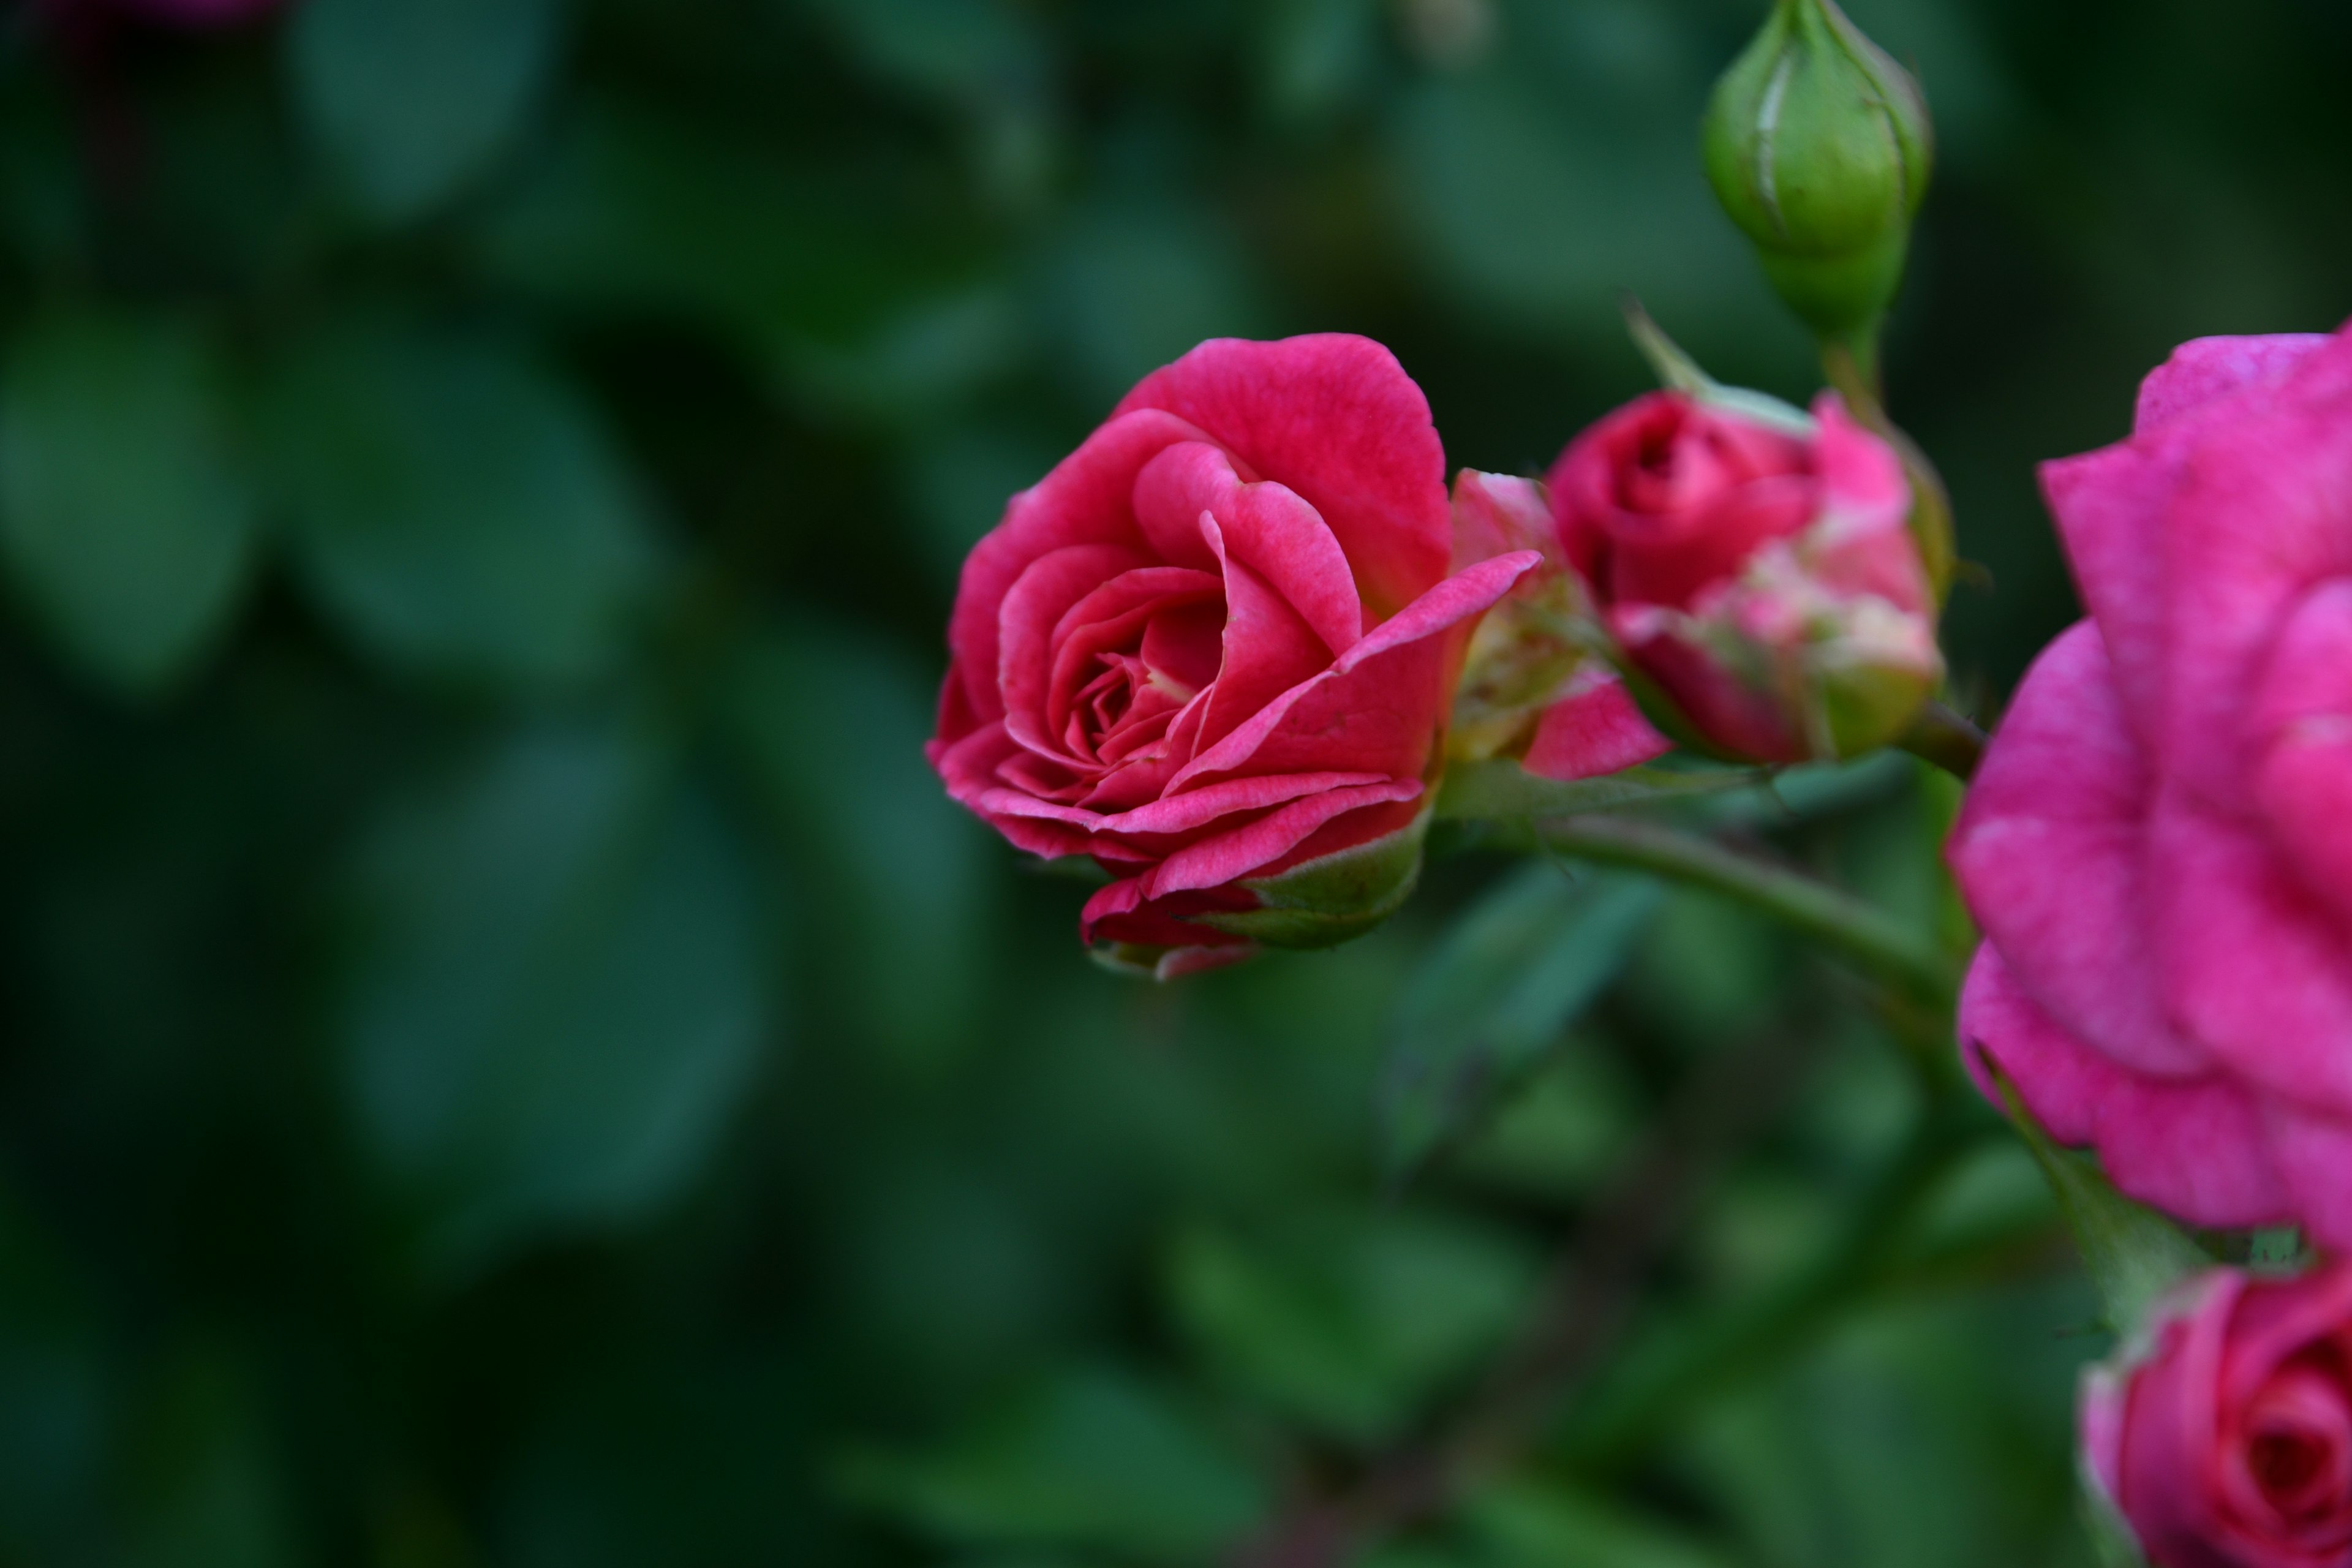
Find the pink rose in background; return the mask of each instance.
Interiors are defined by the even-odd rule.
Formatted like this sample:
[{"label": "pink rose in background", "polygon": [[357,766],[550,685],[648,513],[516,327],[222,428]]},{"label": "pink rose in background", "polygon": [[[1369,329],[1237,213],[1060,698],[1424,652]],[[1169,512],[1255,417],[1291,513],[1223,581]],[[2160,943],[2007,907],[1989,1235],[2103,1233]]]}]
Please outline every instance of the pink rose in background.
[{"label": "pink rose in background", "polygon": [[1931,589],[1907,527],[1911,491],[1894,450],[1850,420],[1833,394],[1817,401],[1812,419],[1759,399],[1720,402],[1664,391],[1640,398],[1591,427],[1570,446],[1548,476],[1552,507],[1566,555],[1589,586],[1598,615],[1629,657],[1712,747],[1746,758],[1780,762],[1856,754],[1891,742],[1941,678]]},{"label": "pink rose in background", "polygon": [[2100,1494],[2126,1522],[2158,1568],[2341,1568],[2352,1560],[2352,1265],[2338,1261],[2293,1279],[2260,1279],[2235,1269],[2216,1269],[2194,1279],[2160,1308],[2137,1344],[2086,1375],[2081,1414],[2084,1465]]},{"label": "pink rose in background", "polygon": [[1948,849],[1951,866],[1985,936],[1963,996],[1959,1037],[1972,1070],[1990,1054],[2055,1138],[2095,1146],[2121,1190],[2200,1226],[2239,1226],[2296,1220],[2331,1247],[2352,1247],[2352,338],[2209,339],[2184,345],[2142,388],[2134,435],[2114,447],[2045,466],[2042,479],[2091,616],[2060,637],[2028,672],[1984,759]]},{"label": "pink rose in background", "polygon": [[929,757],[953,796],[1021,847],[1045,857],[1090,856],[1115,878],[1086,904],[1081,934],[1123,961],[1169,975],[1271,945],[1323,946],[1377,924],[1410,891],[1462,647],[1478,616],[1540,560],[1533,552],[1508,552],[1449,575],[1450,524],[1442,450],[1423,394],[1383,347],[1360,337],[1322,334],[1271,343],[1213,340],[1143,381],[1074,454],[1020,496],[965,562],[950,631],[951,659]]},{"label": "pink rose in background", "polygon": [[1643,716],[1612,667],[1572,636],[1572,627],[1593,617],[1589,595],[1568,562],[1542,487],[1530,479],[1464,468],[1457,477],[1454,495],[1454,560],[1456,570],[1507,553],[1533,550],[1543,562],[1477,625],[1456,696],[1450,751],[1463,760],[1515,757],[1529,773],[1570,781],[1609,773],[1652,760],[1671,747]]}]

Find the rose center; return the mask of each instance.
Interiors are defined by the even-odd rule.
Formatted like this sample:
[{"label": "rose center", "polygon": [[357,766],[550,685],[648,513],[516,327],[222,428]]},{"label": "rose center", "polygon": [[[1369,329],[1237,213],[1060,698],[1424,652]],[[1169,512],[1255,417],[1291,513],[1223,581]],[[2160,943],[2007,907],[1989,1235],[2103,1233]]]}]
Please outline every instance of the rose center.
[{"label": "rose center", "polygon": [[2266,1496],[2284,1511],[2294,1511],[2326,1467],[2326,1447],[2310,1434],[2273,1432],[2255,1436],[2251,1446],[2248,1464]]}]

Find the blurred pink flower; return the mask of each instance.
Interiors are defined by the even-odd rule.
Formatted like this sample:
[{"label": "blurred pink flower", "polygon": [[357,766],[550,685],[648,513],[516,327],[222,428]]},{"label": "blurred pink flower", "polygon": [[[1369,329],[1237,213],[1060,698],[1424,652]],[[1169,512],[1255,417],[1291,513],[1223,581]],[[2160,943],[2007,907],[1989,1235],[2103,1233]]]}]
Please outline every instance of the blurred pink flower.
[{"label": "blurred pink flower", "polygon": [[2261,1279],[2227,1268],[2196,1277],[2159,1308],[2153,1321],[2116,1361],[2086,1373],[2081,1414],[2084,1468],[2100,1498],[2132,1531],[2157,1568],[2336,1568],[2352,1560],[2352,1264],[2338,1260],[2292,1279]]},{"label": "blurred pink flower", "polygon": [[1818,399],[1811,420],[1793,408],[1769,412],[1760,398],[1737,403],[1665,391],[1640,398],[1585,431],[1564,451],[1548,479],[1560,540],[1610,634],[1699,735],[1719,751],[1769,762],[1852,755],[1889,742],[1941,679],[1931,592],[1907,523],[1911,494],[1898,458],[1885,443],[1852,421],[1833,394]]},{"label": "blurred pink flower", "polygon": [[1973,1071],[1990,1055],[2055,1137],[2095,1148],[2123,1191],[2200,1226],[2236,1226],[2296,1220],[2331,1247],[2352,1247],[2352,337],[2292,336],[2193,341],[2142,386],[2134,435],[2112,447],[2044,466],[2042,482],[2091,616],[2057,639],[2031,669],[1991,743],[1948,847],[1948,857],[1985,937],[1964,994],[1959,1037]]}]

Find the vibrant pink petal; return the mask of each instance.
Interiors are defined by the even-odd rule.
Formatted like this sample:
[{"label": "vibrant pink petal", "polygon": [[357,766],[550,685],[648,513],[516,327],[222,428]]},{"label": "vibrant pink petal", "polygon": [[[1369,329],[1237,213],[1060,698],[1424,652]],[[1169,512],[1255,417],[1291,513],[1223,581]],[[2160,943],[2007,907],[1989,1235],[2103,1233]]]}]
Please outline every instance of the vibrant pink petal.
[{"label": "vibrant pink petal", "polygon": [[2333,579],[2305,597],[2281,631],[2269,656],[2247,735],[2256,752],[2253,793],[2286,862],[2312,891],[2333,903],[2339,916],[2352,916],[2352,579]]},{"label": "vibrant pink petal", "polygon": [[1137,838],[1191,833],[1234,814],[1262,811],[1304,797],[1338,789],[1390,783],[1381,774],[1330,772],[1286,775],[1252,775],[1225,781],[1178,795],[1164,795],[1126,812],[1104,814],[1034,799],[1012,791],[980,797],[988,809],[1011,816],[1061,823],[1092,835]]},{"label": "vibrant pink petal", "polygon": [[2134,423],[2135,433],[2145,433],[2252,384],[2278,381],[2326,340],[2326,334],[2291,333],[2263,336],[2217,336],[2191,340],[2179,346],[2166,363],[2145,377],[2138,393]]},{"label": "vibrant pink petal", "polygon": [[2144,1072],[2180,1078],[2210,1070],[2210,1058],[2165,1018],[2147,920],[2144,825],[2150,786],[2145,760],[2124,719],[2100,628],[2083,621],[2041,654],[2021,685],[1972,784],[1946,852],[1973,913],[2022,985],[2060,1025],[2126,1067]]},{"label": "vibrant pink petal", "polygon": [[1528,479],[1465,468],[1457,474],[1453,495],[1453,568],[1457,571],[1500,555],[1531,549],[1544,555],[1548,568],[1563,569],[1567,563],[1542,485]]},{"label": "vibrant pink petal", "polygon": [[1579,672],[1566,695],[1543,711],[1520,765],[1531,775],[1570,782],[1613,773],[1651,761],[1672,749],[1671,742],[1649,723],[1613,671],[1596,666]]},{"label": "vibrant pink petal", "polygon": [[1322,517],[1346,554],[1370,619],[1385,618],[1433,586],[1446,574],[1450,541],[1443,451],[1423,395],[1388,350],[1366,338],[1322,333],[1272,342],[1212,340],[1143,381],[1118,405],[1118,414],[1147,409],[1165,409],[1205,433],[1251,471],[1244,478],[1276,480],[1301,497]]},{"label": "vibrant pink petal", "polygon": [[[2256,424],[2217,432],[2193,453],[2169,519],[2171,551],[2164,657],[2164,764],[2217,805],[2239,811],[2252,806],[2248,758],[2239,737],[2270,640],[2303,593],[2320,582],[2352,571],[2352,395],[2296,401]],[[2352,352],[2348,342],[2309,355],[2283,395],[2293,400],[2307,376]]]},{"label": "vibrant pink petal", "polygon": [[2294,1214],[2316,1244],[2339,1253],[2352,1251],[2352,1118],[2340,1117],[2283,1100],[2270,1101],[2268,1116],[2273,1157],[2289,1191],[2294,1197]]},{"label": "vibrant pink petal", "polygon": [[1004,710],[995,685],[1000,665],[998,650],[999,609],[1007,592],[1034,561],[1051,551],[1076,544],[1113,544],[1141,552],[1144,542],[1131,515],[1130,501],[1136,477],[1148,460],[1171,443],[1199,438],[1199,431],[1167,413],[1148,410],[1107,422],[1034,487],[1013,497],[1000,523],[972,549],[962,568],[948,640],[965,683],[967,706],[982,722],[1001,717]]},{"label": "vibrant pink petal", "polygon": [[2330,915],[2250,825],[2218,813],[2185,790],[2168,784],[2158,794],[2150,817],[2148,881],[2162,993],[2174,1021],[2230,1067],[2271,1092],[2352,1116],[2352,949]]},{"label": "vibrant pink petal", "polygon": [[1008,731],[1021,744],[1045,756],[1060,758],[1068,754],[1045,713],[1053,668],[1053,631],[1066,614],[1118,575],[1150,565],[1150,558],[1125,545],[1079,544],[1052,550],[1031,562],[1001,600],[997,642],[1000,662],[997,683]]},{"label": "vibrant pink petal", "polygon": [[1341,768],[1416,779],[1425,767],[1451,697],[1461,640],[1476,619],[1542,559],[1530,552],[1496,558],[1445,580],[1363,638],[1329,669],[1280,695],[1237,729],[1202,751],[1171,784],[1176,789],[1241,771],[1300,772]]},{"label": "vibrant pink petal", "polygon": [[1982,1056],[1996,1061],[2037,1121],[2062,1144],[2095,1146],[2110,1178],[2125,1193],[2200,1226],[2237,1226],[2273,1223],[2290,1212],[2289,1198],[2268,1153],[2268,1136],[2254,1098],[2224,1075],[2192,1080],[2158,1079],[2132,1072],[2072,1036],[2038,1007],[1989,942],[1980,947],[1963,991],[1958,1025],[1964,1059],[1989,1100],[2000,1102],[1983,1069]]},{"label": "vibrant pink petal", "polygon": [[1163,451],[1140,471],[1134,501],[1139,524],[1165,559],[1210,564],[1215,550],[1202,534],[1199,520],[1204,512],[1217,520],[1224,552],[1259,574],[1322,639],[1333,658],[1353,644],[1363,633],[1363,615],[1347,558],[1323,518],[1297,494],[1277,482],[1243,483],[1225,453],[1205,443],[1184,443]]},{"label": "vibrant pink petal", "polygon": [[1204,512],[1200,525],[1223,563],[1226,617],[1223,631],[1223,658],[1218,679],[1207,691],[1196,744],[1213,746],[1286,691],[1331,666],[1331,652],[1295,607],[1251,568],[1229,556],[1219,524]]},{"label": "vibrant pink petal", "polygon": [[1214,837],[1197,840],[1175,851],[1144,877],[1145,889],[1153,898],[1222,887],[1277,862],[1328,822],[1357,808],[1417,799],[1423,788],[1419,780],[1410,778],[1329,790],[1290,802],[1256,821]]}]

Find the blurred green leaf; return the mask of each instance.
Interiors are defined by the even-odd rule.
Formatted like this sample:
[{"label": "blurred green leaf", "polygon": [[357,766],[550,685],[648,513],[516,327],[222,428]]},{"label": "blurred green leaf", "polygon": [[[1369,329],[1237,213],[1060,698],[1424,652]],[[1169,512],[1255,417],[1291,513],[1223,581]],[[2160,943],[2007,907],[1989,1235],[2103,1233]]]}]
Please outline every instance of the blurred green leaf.
[{"label": "blurred green leaf", "polygon": [[1512,1322],[1533,1273],[1527,1256],[1489,1231],[1435,1215],[1390,1213],[1369,1218],[1334,1219],[1252,1245],[1215,1227],[1195,1226],[1181,1234],[1169,1259],[1169,1289],[1180,1321],[1227,1378],[1328,1436],[1367,1446],[1399,1436],[1425,1402],[1498,1342]]},{"label": "blurred green leaf", "polygon": [[1538,861],[1511,874],[1456,923],[1414,979],[1400,1009],[1383,1088],[1385,1157],[1392,1172],[1408,1173],[1482,1121],[1496,1102],[1564,1043],[1567,1028],[1627,964],[1661,897],[1656,884],[1639,876],[1562,868]]},{"label": "blurred green leaf", "polygon": [[1211,337],[1263,335],[1267,314],[1252,261],[1217,213],[1173,199],[1125,197],[1081,211],[1046,256],[1039,282],[1049,329],[1060,343],[1076,389],[1087,399],[1114,400],[1144,375]]},{"label": "blurred green leaf", "polygon": [[222,633],[250,574],[257,508],[225,423],[225,374],[211,336],[193,319],[120,313],[83,306],[40,317],[14,344],[0,375],[0,547],[21,594],[68,656],[88,672],[123,692],[151,694],[174,680]]},{"label": "blurred green leaf", "polygon": [[795,0],[800,7],[818,17],[847,48],[859,66],[881,80],[959,107],[971,107],[992,99],[1033,95],[1041,90],[1048,67],[1047,39],[1028,11],[1002,0]]},{"label": "blurred green leaf", "polygon": [[321,153],[360,210],[381,222],[404,222],[423,216],[482,177],[515,143],[529,123],[556,60],[563,0],[306,0],[287,30],[295,99]]},{"label": "blurred green leaf", "polygon": [[138,1568],[291,1568],[299,1560],[288,1479],[274,1448],[252,1373],[243,1356],[207,1343],[184,1348],[167,1365],[140,1457],[134,1529]]},{"label": "blurred green leaf", "polygon": [[852,1496],[945,1541],[972,1544],[1028,1542],[1098,1547],[1169,1562],[1198,1562],[1240,1536],[1260,1514],[1265,1502],[1256,1480],[1233,1453],[1166,1396],[1123,1373],[1101,1369],[1061,1372],[986,1423],[929,1455],[898,1457],[867,1453],[844,1465],[842,1483]]},{"label": "blurred green leaf", "polygon": [[982,978],[979,962],[987,931],[986,833],[949,800],[922,752],[933,729],[934,698],[920,667],[863,630],[809,618],[788,633],[770,636],[748,649],[730,686],[728,711],[740,749],[781,832],[823,884],[818,939],[829,954],[823,971],[898,1059],[912,1063],[968,1045],[971,1034],[957,1025],[970,1015]]},{"label": "blurred green leaf", "polygon": [[625,1224],[663,1204],[702,1168],[753,1068],[766,1026],[753,904],[739,847],[721,820],[656,748],[607,727],[522,731],[440,791],[394,809],[364,844],[356,883],[362,942],[340,1013],[351,1095],[368,1152],[424,1225],[428,1259],[461,1268],[532,1233]]},{"label": "blurred green leaf", "polygon": [[69,1562],[87,1556],[100,1510],[110,1431],[109,1373],[101,1338],[86,1292],[13,1199],[0,1199],[0,1562]]},{"label": "blurred green leaf", "polygon": [[1640,1513],[1617,1500],[1594,1493],[1521,1480],[1504,1483],[1481,1491],[1461,1510],[1467,1532],[1480,1546],[1477,1561],[1493,1568],[1730,1568],[1734,1556],[1686,1531]]},{"label": "blurred green leaf", "polygon": [[335,329],[307,341],[278,365],[262,395],[261,418],[271,473],[289,514],[291,544],[303,582],[326,612],[372,652],[402,670],[540,685],[578,680],[609,667],[648,584],[655,553],[635,480],[588,409],[567,384],[499,340],[399,329],[375,321]]}]

